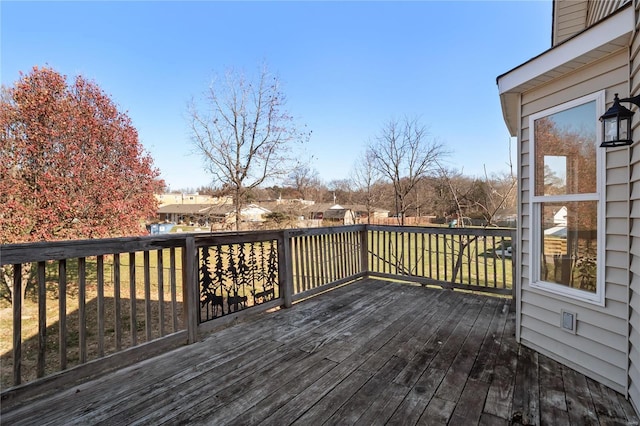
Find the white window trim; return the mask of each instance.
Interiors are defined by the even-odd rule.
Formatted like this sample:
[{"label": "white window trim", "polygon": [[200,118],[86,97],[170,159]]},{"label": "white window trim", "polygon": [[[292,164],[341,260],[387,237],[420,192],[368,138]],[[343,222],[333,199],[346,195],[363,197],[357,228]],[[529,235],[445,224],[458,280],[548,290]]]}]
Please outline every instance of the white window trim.
[{"label": "white window trim", "polygon": [[[599,147],[602,138],[598,118],[605,111],[605,91],[602,90],[531,115],[529,119],[530,170],[529,183],[529,191],[531,198],[529,205],[530,229],[529,247],[531,255],[531,264],[529,270],[529,281],[531,287],[551,293],[584,302],[605,306],[605,260],[606,222],[605,217],[606,211],[604,179],[605,173],[605,150]],[[555,196],[535,196],[535,137],[534,124],[537,119],[581,105],[592,101],[596,101],[596,116],[593,120],[596,124],[596,193]],[[597,201],[598,205],[597,234],[597,262],[596,293],[568,287],[560,284],[540,280],[541,245],[540,233],[533,231],[540,223],[540,204],[544,202],[564,202],[568,201]]]}]

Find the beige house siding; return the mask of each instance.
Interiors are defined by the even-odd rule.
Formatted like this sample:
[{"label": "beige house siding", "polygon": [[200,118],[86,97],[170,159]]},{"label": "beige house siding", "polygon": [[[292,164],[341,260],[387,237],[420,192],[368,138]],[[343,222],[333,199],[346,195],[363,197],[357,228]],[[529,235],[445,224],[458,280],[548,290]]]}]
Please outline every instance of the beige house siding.
[{"label": "beige house siding", "polygon": [[[579,301],[531,287],[529,282],[530,264],[529,242],[531,234],[531,224],[529,216],[529,179],[533,171],[530,142],[529,116],[588,94],[606,90],[606,99],[611,99],[614,92],[627,93],[628,67],[629,60],[627,50],[623,49],[597,62],[522,94],[521,103],[519,162],[521,209],[520,213],[521,233],[521,264],[519,273],[522,281],[520,297],[519,336],[523,344],[562,362],[620,392],[626,393],[628,358],[628,310],[627,306],[628,280],[628,214],[629,210],[628,157],[613,151],[606,155],[606,223],[607,231],[605,265],[605,307]],[[560,313],[562,309],[577,313],[577,331],[575,336],[560,329]]]},{"label": "beige house siding", "polygon": [[610,15],[631,0],[555,0],[553,14],[552,45],[554,46],[591,26]]},{"label": "beige house siding", "polygon": [[554,46],[576,34],[586,28],[588,9],[588,0],[558,0],[554,2],[553,19],[553,38],[552,42]]},{"label": "beige house siding", "polygon": [[[628,294],[629,300],[629,337],[628,348],[629,352],[628,389],[629,398],[638,412],[640,412],[640,145],[636,142],[629,150],[623,149],[630,159],[629,163],[630,207],[630,249],[629,286]],[[638,34],[640,2],[635,1],[636,31],[630,47],[631,64],[630,81],[631,94],[635,95],[640,94],[640,38]],[[640,121],[637,113],[634,122],[634,137],[637,141],[640,133],[638,126]]]},{"label": "beige house siding", "polygon": [[632,0],[592,0],[588,2],[587,22],[587,26],[590,26],[596,23],[602,19],[608,16],[623,5],[627,3]]}]

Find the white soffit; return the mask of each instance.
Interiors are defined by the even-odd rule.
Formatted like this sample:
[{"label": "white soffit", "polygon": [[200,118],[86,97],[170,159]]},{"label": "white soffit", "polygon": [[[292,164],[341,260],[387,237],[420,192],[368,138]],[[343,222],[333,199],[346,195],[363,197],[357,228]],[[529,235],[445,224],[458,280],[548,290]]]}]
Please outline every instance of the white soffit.
[{"label": "white soffit", "polygon": [[504,74],[498,78],[499,93],[516,92],[521,93],[528,89],[572,71],[582,66],[595,61],[629,45],[634,27],[634,11],[632,7],[627,7],[622,10],[572,38],[548,50],[540,55]]},{"label": "white soffit", "polygon": [[536,87],[555,78],[560,77],[588,64],[596,61],[618,50],[629,46],[634,27],[634,9],[630,7],[625,7],[599,23],[506,73],[498,77],[497,81],[505,123],[510,131],[511,136],[517,136],[518,113],[519,107],[519,94]]}]

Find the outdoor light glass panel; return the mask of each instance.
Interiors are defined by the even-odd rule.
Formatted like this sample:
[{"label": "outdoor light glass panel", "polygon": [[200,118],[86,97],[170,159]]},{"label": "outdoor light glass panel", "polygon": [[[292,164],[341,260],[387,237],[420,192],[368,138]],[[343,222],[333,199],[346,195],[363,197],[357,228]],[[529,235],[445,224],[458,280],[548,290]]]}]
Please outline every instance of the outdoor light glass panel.
[{"label": "outdoor light glass panel", "polygon": [[614,117],[603,120],[604,131],[604,135],[603,140],[607,142],[613,141],[618,139],[618,122],[617,117]]},{"label": "outdoor light glass panel", "polygon": [[629,140],[629,133],[630,121],[628,117],[623,117],[615,116],[603,120],[604,132],[603,142],[610,143],[616,141],[625,141]]},{"label": "outdoor light glass panel", "polygon": [[631,119],[634,113],[619,103],[622,102],[628,102],[635,103],[637,98],[619,99],[616,93],[614,100],[614,104],[599,118],[602,122],[602,140],[601,147],[615,147],[629,145],[632,143],[631,136]]}]

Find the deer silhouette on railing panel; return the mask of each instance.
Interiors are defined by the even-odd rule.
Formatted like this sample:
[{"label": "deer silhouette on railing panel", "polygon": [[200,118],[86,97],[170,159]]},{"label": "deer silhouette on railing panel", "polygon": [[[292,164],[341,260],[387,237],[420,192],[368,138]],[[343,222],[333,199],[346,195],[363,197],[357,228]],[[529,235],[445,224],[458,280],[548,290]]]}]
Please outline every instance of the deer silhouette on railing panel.
[{"label": "deer silhouette on railing panel", "polygon": [[276,240],[234,244],[222,244],[202,247],[198,249],[199,263],[200,304],[199,319],[201,323],[279,298],[278,256]]}]

